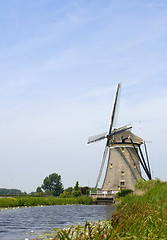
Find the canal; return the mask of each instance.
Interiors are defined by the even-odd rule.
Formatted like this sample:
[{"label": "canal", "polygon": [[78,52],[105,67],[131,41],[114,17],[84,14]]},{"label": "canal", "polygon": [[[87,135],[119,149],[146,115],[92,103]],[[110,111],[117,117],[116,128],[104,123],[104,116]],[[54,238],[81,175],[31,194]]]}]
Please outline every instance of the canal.
[{"label": "canal", "polygon": [[60,228],[69,227],[70,225],[83,224],[87,221],[94,221],[101,220],[110,219],[112,215],[115,210],[115,205],[57,205],[56,206],[36,207],[23,208],[11,209],[0,211],[0,240],[22,240],[36,238],[30,235],[33,234],[38,234],[50,231],[53,231],[53,228]]}]

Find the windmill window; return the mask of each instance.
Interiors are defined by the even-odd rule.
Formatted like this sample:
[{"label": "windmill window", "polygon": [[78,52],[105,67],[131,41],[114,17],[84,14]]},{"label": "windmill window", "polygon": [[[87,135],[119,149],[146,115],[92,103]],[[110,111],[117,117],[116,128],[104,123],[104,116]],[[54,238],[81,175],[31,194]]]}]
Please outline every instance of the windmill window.
[{"label": "windmill window", "polygon": [[112,162],[110,165],[110,168],[112,168]]},{"label": "windmill window", "polygon": [[134,168],[136,168],[136,164],[134,164]]},{"label": "windmill window", "polygon": [[122,152],[124,152],[124,147],[122,147]]},{"label": "windmill window", "polygon": [[120,185],[123,186],[125,186],[125,181],[120,181]]},{"label": "windmill window", "polygon": [[121,175],[124,176],[125,174],[125,172],[123,171],[121,171]]}]

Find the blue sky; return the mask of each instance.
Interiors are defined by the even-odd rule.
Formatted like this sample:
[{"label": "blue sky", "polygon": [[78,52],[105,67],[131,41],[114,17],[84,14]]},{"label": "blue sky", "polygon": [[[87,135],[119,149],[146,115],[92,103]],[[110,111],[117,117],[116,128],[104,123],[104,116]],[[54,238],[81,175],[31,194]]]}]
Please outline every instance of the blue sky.
[{"label": "blue sky", "polygon": [[0,176],[0,187],[17,188],[29,192],[34,191],[42,182],[45,177],[54,172],[61,174],[64,187],[73,186],[78,179],[81,186],[87,185],[94,186],[100,166],[105,142],[88,145],[86,143],[89,136],[107,131],[116,84],[121,81],[122,87],[117,127],[127,123],[133,123],[133,132],[148,141],[152,141],[148,146],[149,154],[154,178],[157,177],[163,180],[167,180],[166,169],[166,157],[165,150],[166,146],[167,118],[166,108],[167,102],[167,6],[166,0],[135,0],[91,1],[85,0],[63,1],[47,0],[25,1],[21,0],[5,1],[0,0],[0,122],[0,159],[1,163]]}]

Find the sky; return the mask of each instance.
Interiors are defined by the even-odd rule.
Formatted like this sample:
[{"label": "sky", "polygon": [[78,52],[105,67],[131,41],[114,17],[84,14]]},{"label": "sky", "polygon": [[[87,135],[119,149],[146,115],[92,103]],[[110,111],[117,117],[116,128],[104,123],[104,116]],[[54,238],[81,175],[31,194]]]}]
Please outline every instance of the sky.
[{"label": "sky", "polygon": [[37,187],[41,185],[45,177],[53,173],[61,175],[64,188],[72,186],[78,181],[80,186],[87,186],[94,187],[100,167],[105,144],[105,140],[87,146],[88,137],[108,130],[111,111],[116,85],[121,82],[121,94],[117,119],[116,128],[131,123],[133,127],[132,132],[146,140],[153,178],[167,179],[166,137],[167,129],[167,40],[167,0],[70,0],[28,0],[0,0],[0,153],[0,188],[16,188],[28,192],[35,191]]}]

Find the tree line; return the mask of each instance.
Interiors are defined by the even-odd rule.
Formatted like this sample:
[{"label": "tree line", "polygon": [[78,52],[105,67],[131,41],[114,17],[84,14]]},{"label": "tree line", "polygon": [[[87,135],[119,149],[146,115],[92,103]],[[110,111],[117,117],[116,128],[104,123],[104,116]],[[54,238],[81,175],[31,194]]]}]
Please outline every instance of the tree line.
[{"label": "tree line", "polygon": [[21,190],[17,189],[14,189],[0,188],[0,196],[6,195],[4,196],[11,195],[19,195],[20,196],[25,194],[27,193],[23,193]]},{"label": "tree line", "polygon": [[[80,187],[78,181],[76,181],[76,183],[74,187],[69,187],[65,189],[64,188],[62,183],[61,176],[56,173],[53,173],[46,177],[45,177],[41,186],[37,187],[35,192],[32,192],[29,194],[28,195],[39,196],[59,196],[65,198],[72,197],[76,197],[89,194],[89,188],[88,186],[82,187]],[[19,196],[23,195],[27,195],[27,194],[27,193],[17,189],[12,189],[0,188],[0,196],[15,195],[19,195]]]}]

